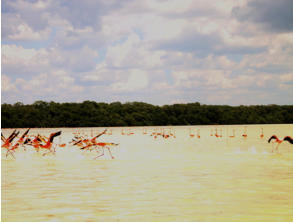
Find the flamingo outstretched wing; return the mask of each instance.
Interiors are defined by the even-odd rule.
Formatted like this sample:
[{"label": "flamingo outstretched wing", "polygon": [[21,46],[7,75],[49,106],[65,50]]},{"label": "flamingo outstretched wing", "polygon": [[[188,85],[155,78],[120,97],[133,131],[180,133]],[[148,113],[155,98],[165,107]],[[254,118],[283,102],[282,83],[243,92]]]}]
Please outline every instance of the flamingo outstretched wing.
[{"label": "flamingo outstretched wing", "polygon": [[54,138],[62,134],[60,133],[63,131],[59,131],[55,133],[53,133],[50,135],[50,139],[49,139],[51,143],[53,142]]},{"label": "flamingo outstretched wing", "polygon": [[103,132],[94,137],[95,139],[106,133],[107,129],[106,128]]},{"label": "flamingo outstretched wing", "polygon": [[27,129],[21,137],[22,138],[24,138],[28,133],[30,129],[31,128]]},{"label": "flamingo outstretched wing", "polygon": [[4,141],[5,143],[6,139],[2,133],[1,131],[1,139],[3,143]]},{"label": "flamingo outstretched wing", "polygon": [[278,140],[278,137],[276,135],[272,135],[269,139],[268,142],[269,144],[271,140],[274,139]]},{"label": "flamingo outstretched wing", "polygon": [[9,143],[10,143],[18,136],[19,132],[18,130],[18,132],[13,134],[12,136],[7,139],[9,139]]},{"label": "flamingo outstretched wing", "polygon": [[283,141],[287,141],[291,144],[293,144],[293,139],[289,136],[285,136],[287,137],[284,137]]}]

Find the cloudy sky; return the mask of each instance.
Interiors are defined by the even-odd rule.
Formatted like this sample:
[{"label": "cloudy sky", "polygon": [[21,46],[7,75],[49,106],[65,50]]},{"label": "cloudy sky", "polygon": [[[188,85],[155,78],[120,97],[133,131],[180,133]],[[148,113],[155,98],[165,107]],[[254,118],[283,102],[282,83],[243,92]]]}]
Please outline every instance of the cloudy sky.
[{"label": "cloudy sky", "polygon": [[109,103],[115,101],[127,102],[140,101],[158,105],[195,102],[206,104],[250,105],[255,104],[293,104],[293,0],[287,0],[185,0],[145,0],[116,0],[4,0],[2,4],[2,26],[1,30],[2,48],[1,102],[11,104],[16,102],[31,103],[38,100],[61,102],[80,102],[87,100]]}]

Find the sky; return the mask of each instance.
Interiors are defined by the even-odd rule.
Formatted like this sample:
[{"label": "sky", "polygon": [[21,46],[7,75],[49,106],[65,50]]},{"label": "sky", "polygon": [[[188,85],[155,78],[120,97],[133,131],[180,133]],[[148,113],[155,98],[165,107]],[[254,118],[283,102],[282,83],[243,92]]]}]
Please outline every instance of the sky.
[{"label": "sky", "polygon": [[1,102],[12,104],[19,102],[30,104],[39,100],[61,102],[82,102],[86,100],[109,103],[119,101],[123,103],[136,101],[159,105],[200,102],[201,104],[238,105],[276,104],[281,105],[293,103],[293,0],[287,0],[172,0],[125,0],[121,1],[107,0],[6,0],[1,3]]}]

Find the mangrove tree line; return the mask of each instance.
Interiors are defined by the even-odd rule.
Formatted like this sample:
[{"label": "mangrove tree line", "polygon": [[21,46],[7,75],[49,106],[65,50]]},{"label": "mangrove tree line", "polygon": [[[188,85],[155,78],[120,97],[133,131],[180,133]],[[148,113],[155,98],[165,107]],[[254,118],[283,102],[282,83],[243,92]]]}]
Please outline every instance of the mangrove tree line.
[{"label": "mangrove tree line", "polygon": [[85,101],[81,103],[63,103],[36,101],[35,103],[27,105],[21,103],[9,104],[2,104],[1,119],[2,128],[64,127],[94,127],[117,126],[138,126],[183,125],[227,124],[272,124],[293,123],[293,105],[257,105],[249,106],[205,105],[198,103],[178,104],[157,106],[141,102],[128,102],[123,104],[119,102],[107,103],[99,103],[92,101]]}]

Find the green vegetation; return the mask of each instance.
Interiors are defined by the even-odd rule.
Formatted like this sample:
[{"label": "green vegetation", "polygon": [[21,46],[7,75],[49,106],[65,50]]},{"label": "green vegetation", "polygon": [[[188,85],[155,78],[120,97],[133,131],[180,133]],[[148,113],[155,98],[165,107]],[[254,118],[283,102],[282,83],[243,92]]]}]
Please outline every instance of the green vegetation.
[{"label": "green vegetation", "polygon": [[2,128],[51,127],[93,127],[116,126],[143,126],[166,125],[194,125],[217,124],[272,124],[293,123],[293,105],[268,105],[242,106],[210,105],[202,105],[199,103],[177,104],[172,105],[156,106],[150,104],[139,102],[133,102],[122,104],[119,102],[114,102],[109,104],[90,101],[85,101],[82,103],[61,103],[38,101],[30,105],[25,105],[21,103],[15,103],[14,105],[6,104],[1,105],[2,110],[1,117]]}]

